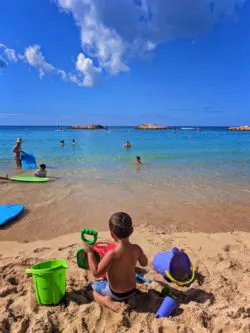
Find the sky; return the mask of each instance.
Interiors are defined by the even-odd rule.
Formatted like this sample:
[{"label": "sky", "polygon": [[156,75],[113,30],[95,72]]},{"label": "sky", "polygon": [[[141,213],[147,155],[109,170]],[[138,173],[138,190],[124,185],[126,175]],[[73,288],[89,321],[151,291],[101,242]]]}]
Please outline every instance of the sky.
[{"label": "sky", "polygon": [[162,125],[190,125],[205,126],[250,125],[250,0],[86,0],[1,0],[0,21],[0,125],[80,125],[92,123],[114,125],[136,125],[144,123],[154,123]]}]

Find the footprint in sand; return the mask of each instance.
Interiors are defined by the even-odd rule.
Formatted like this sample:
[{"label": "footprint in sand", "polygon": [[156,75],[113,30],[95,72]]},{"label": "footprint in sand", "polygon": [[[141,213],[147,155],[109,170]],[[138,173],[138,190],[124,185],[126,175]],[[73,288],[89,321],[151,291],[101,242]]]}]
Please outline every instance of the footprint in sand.
[{"label": "footprint in sand", "polygon": [[77,243],[72,243],[74,244],[71,244],[67,246],[63,247],[59,247],[58,250],[59,251],[61,251],[69,248],[74,247],[78,245]]},{"label": "footprint in sand", "polygon": [[40,253],[51,249],[48,247],[41,247],[43,248],[38,248],[33,251],[35,253]]}]

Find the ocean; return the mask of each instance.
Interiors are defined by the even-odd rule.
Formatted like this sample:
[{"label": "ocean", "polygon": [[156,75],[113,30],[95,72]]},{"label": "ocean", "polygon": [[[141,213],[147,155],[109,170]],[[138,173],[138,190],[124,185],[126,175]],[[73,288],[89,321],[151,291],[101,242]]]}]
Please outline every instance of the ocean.
[{"label": "ocean", "polygon": [[[234,207],[233,217],[240,208],[236,205],[244,206],[244,213],[250,198],[250,132],[230,132],[227,128],[211,127],[201,128],[198,132],[194,127],[186,126],[178,127],[176,133],[172,130],[136,130],[132,127],[110,127],[108,133],[104,130],[71,130],[64,127],[58,131],[56,127],[2,127],[0,129],[0,170],[2,175],[31,174],[28,170],[16,171],[12,150],[17,137],[21,137],[23,141],[22,147],[25,152],[33,152],[37,159],[37,163],[46,163],[49,175],[58,178],[55,182],[45,185],[1,183],[1,191],[9,201],[18,200],[24,196],[29,206],[37,207],[37,200],[44,209],[49,210],[56,208],[61,217],[68,213],[67,221],[71,221],[70,227],[66,222],[52,233],[56,235],[68,231],[74,231],[81,224],[73,222],[76,211],[93,221],[98,219],[98,211],[108,217],[114,211],[131,209],[137,219],[142,219],[146,223],[156,218],[162,226],[171,225],[174,230],[194,230],[197,225],[196,211],[203,212],[214,207],[214,211],[220,210],[219,219],[227,215],[225,208]],[[186,223],[180,221],[187,214],[195,219]],[[128,139],[132,146],[128,151],[121,147]],[[137,154],[141,157],[143,164],[139,165],[134,164]],[[59,140],[65,140],[65,146],[59,146]],[[224,220],[222,230],[225,230],[227,222]],[[166,223],[168,214],[172,222]],[[76,145],[72,146],[71,142],[74,137]],[[6,201],[1,194],[1,203]],[[198,226],[197,230],[207,230]],[[39,219],[45,214],[40,212]],[[101,228],[105,225],[98,222]]]}]

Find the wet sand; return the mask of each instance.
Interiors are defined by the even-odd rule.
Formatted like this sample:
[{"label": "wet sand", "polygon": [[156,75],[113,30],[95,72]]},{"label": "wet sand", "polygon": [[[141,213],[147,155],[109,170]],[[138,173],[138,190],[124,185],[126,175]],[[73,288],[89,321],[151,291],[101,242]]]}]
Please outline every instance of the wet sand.
[{"label": "wet sand", "polygon": [[18,218],[2,227],[0,231],[0,240],[14,240],[24,242],[51,238],[70,233],[78,232],[83,227],[91,227],[99,231],[106,230],[109,217],[116,211],[125,211],[129,213],[137,226],[144,224],[157,226],[158,230],[169,232],[215,232],[250,231],[250,194],[247,190],[239,192],[214,187],[212,189],[200,182],[189,184],[175,181],[164,184],[148,183],[143,180],[139,182],[118,179],[112,182],[97,178],[89,177],[78,182],[74,179],[57,179],[56,181],[42,184],[21,183],[0,181],[0,204],[13,203],[22,203],[26,206],[24,213]]}]

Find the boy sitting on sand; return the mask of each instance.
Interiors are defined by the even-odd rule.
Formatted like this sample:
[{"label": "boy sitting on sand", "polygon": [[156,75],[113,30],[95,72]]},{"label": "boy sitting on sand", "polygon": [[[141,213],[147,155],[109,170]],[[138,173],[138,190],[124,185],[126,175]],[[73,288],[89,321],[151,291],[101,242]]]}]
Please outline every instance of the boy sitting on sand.
[{"label": "boy sitting on sand", "polygon": [[97,281],[92,285],[91,297],[97,302],[116,312],[117,312],[123,307],[123,303],[116,303],[112,301],[123,301],[127,299],[135,292],[136,284],[135,269],[137,261],[144,267],[148,265],[148,260],[143,251],[139,245],[130,243],[129,238],[133,231],[132,219],[128,214],[121,212],[112,215],[109,221],[109,228],[111,236],[117,244],[116,248],[107,252],[98,265],[93,251],[93,247],[85,243],[83,245],[84,249],[87,253],[88,257],[89,268],[94,277],[99,277],[107,271],[107,280]]}]

